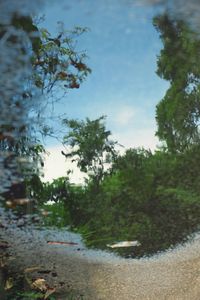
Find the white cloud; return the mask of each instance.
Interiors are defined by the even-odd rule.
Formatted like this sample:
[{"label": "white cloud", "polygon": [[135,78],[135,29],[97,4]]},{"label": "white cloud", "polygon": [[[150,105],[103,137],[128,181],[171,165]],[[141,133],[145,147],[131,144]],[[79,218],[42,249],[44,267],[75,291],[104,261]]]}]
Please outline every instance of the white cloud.
[{"label": "white cloud", "polygon": [[78,183],[84,182],[83,181],[84,174],[80,172],[76,166],[76,165],[65,159],[65,158],[61,153],[62,150],[64,150],[62,146],[58,145],[54,146],[45,148],[49,154],[50,155],[47,155],[45,159],[44,176],[43,181],[51,181],[54,179],[59,178],[57,177],[67,176],[67,171],[71,169],[73,169],[73,174],[70,174],[70,176],[71,182]]},{"label": "white cloud", "polygon": [[121,132],[117,133],[113,136],[115,140],[116,140],[126,148],[132,148],[143,147],[146,149],[151,149],[152,151],[156,149],[156,147],[159,143],[158,139],[155,136],[155,129],[153,128],[148,128],[144,129],[139,129],[124,131],[123,133]]},{"label": "white cloud", "polygon": [[129,124],[133,119],[136,114],[136,110],[133,107],[129,106],[123,106],[125,107],[121,107],[117,112],[113,114],[113,118],[118,125],[120,125],[124,126]]},{"label": "white cloud", "polygon": [[[83,183],[85,174],[81,173],[76,166],[69,161],[66,161],[65,157],[61,153],[63,147],[59,145],[51,147],[46,147],[49,154],[46,158],[45,163],[44,173],[44,177],[43,181],[51,181],[59,177],[66,176],[69,169],[73,169],[73,174],[70,175],[71,182],[78,183]],[[147,149],[155,150],[155,149],[158,144],[158,139],[154,136],[155,130],[154,128],[145,128],[147,129],[130,130],[122,132],[116,133],[113,137],[114,140],[118,140],[120,144],[122,144],[125,148],[118,149],[123,153],[126,148],[130,148],[143,147]]]}]

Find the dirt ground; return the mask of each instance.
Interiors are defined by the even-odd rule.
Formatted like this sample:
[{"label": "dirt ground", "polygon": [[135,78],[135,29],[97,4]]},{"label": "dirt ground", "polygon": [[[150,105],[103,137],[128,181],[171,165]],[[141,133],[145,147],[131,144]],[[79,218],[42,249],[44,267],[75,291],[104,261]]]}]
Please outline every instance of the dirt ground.
[{"label": "dirt ground", "polygon": [[[28,228],[20,229],[13,225],[6,228],[1,228],[1,236],[9,243],[12,256],[12,265],[19,270],[23,270],[27,268],[37,267],[36,271],[30,274],[33,276],[41,276],[45,278],[51,286],[55,286],[60,295],[56,300],[65,300],[66,296],[69,291],[75,291],[78,295],[83,295],[82,299],[93,300],[129,300],[133,299],[140,300],[200,300],[200,235],[196,234],[195,238],[191,241],[170,251],[154,256],[148,259],[126,259],[118,257],[106,252],[86,249],[82,243],[79,235],[65,231],[59,232],[55,230],[40,230]],[[75,242],[75,245],[64,245],[48,244],[47,241],[59,241]]]}]

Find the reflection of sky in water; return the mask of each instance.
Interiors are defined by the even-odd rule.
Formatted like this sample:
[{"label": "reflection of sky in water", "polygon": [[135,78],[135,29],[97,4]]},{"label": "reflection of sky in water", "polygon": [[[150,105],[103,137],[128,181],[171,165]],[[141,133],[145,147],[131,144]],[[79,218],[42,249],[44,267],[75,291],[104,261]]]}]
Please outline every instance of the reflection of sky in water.
[{"label": "reflection of sky in water", "polygon": [[[152,17],[163,10],[163,2],[170,13],[189,20],[193,27],[198,28],[197,16],[199,15],[199,6],[198,1],[172,1],[150,0],[136,1],[126,0],[116,1],[112,0],[108,1],[76,0],[77,1],[61,0],[58,5],[56,1],[46,1],[46,7],[39,12],[46,14],[46,21],[41,25],[48,28],[50,32],[56,33],[57,21],[64,21],[66,28],[72,29],[74,25],[87,26],[90,31],[77,39],[77,49],[86,50],[89,57],[88,64],[92,68],[92,73],[78,90],[71,91],[60,104],[55,106],[55,110],[58,114],[65,112],[68,117],[83,118],[87,117],[96,118],[103,114],[108,116],[107,120],[108,128],[112,131],[114,138],[127,147],[134,147],[143,146],[147,148],[155,148],[157,141],[154,135],[156,129],[155,114],[155,106],[163,96],[169,84],[162,80],[155,74],[156,68],[156,58],[162,47],[158,34],[152,24]],[[61,163],[57,165],[58,171],[55,176],[61,176],[65,168],[60,151],[56,151],[56,140],[48,139],[49,151],[54,144],[54,152],[58,155],[57,159]],[[32,10],[36,5],[22,0],[17,3],[19,11]],[[12,11],[15,7],[14,2],[11,0],[6,4],[0,4]],[[141,5],[141,3],[155,4],[157,5]],[[54,168],[54,166],[47,162],[50,168]],[[7,91],[6,85],[2,84]],[[52,159],[55,162],[55,155]],[[7,80],[7,84],[11,83]]]},{"label": "reflection of sky in water", "polygon": [[[103,114],[107,116],[107,126],[113,132],[113,137],[126,147],[141,147],[155,149],[158,142],[155,136],[156,127],[155,114],[155,106],[162,99],[169,84],[156,75],[156,60],[162,46],[159,36],[152,24],[152,18],[158,13],[167,10],[170,14],[179,18],[183,18],[191,24],[193,28],[198,29],[199,25],[198,16],[200,7],[198,1],[167,1],[163,0],[123,1],[95,1],[89,0],[81,1],[77,0],[72,2],[68,0],[63,0],[59,5],[53,1],[51,6],[46,5],[45,10],[46,19],[43,25],[52,33],[56,33],[57,21],[63,21],[67,29],[71,29],[76,25],[89,27],[90,31],[77,39],[77,49],[85,50],[89,57],[88,64],[92,68],[92,73],[78,90],[71,91],[55,109],[57,113],[65,112],[68,118],[96,118]],[[60,176],[65,174],[66,166],[64,158],[60,155],[61,147],[57,145],[55,140],[48,139],[49,150],[52,155],[47,161],[46,178],[50,179],[54,175]],[[78,178],[78,172],[73,176]]]},{"label": "reflection of sky in water", "polygon": [[[197,1],[168,1],[154,0],[150,1],[146,0],[140,1],[93,1],[89,0],[81,1],[77,0],[72,2],[68,0],[63,0],[59,5],[53,1],[51,6],[46,5],[44,13],[46,17],[44,24],[52,34],[56,32],[57,25],[57,21],[62,21],[67,29],[70,29],[77,25],[90,28],[89,32],[77,39],[77,49],[85,50],[89,57],[88,64],[92,70],[92,74],[88,76],[85,83],[77,90],[70,91],[68,95],[57,108],[57,112],[66,112],[68,117],[83,118],[87,116],[93,119],[105,113],[108,117],[108,126],[119,141],[126,146],[142,146],[155,148],[156,142],[154,134],[156,128],[155,117],[155,106],[165,93],[168,84],[162,80],[155,74],[156,68],[156,58],[159,53],[162,46],[159,36],[152,24],[152,18],[158,13],[163,11],[163,8],[167,8],[171,14],[188,19],[195,27],[195,18],[198,11],[199,11]],[[156,4],[158,5],[141,5],[141,3]]]},{"label": "reflection of sky in water", "polygon": [[[144,18],[141,12],[144,12],[139,8],[135,8],[134,17],[131,17],[131,11],[132,7],[126,7],[118,4],[113,8],[94,7],[90,6],[90,13],[85,14],[86,18],[82,25],[90,27],[91,31],[82,38],[80,44],[80,49],[86,48],[90,57],[89,64],[93,70],[93,74],[88,79],[80,90],[71,92],[68,97],[66,107],[66,112],[69,116],[82,118],[83,116],[96,117],[103,113],[107,113],[109,126],[113,131],[114,135],[119,137],[119,142],[123,143],[123,137],[126,145],[134,146],[137,145],[138,140],[144,133],[144,139],[139,140],[140,145],[150,146],[144,143],[150,134],[150,139],[153,139],[154,121],[154,108],[156,104],[162,96],[167,86],[167,84],[155,76],[156,60],[156,54],[158,54],[161,46],[157,35],[151,24],[152,9],[143,11],[147,14]],[[12,242],[18,243],[23,256],[25,249],[28,254],[33,243],[45,251],[47,238],[63,240],[68,239],[76,241],[83,247],[80,236],[67,232],[60,232],[59,234],[55,231],[30,231],[26,233],[20,230],[16,231],[11,229],[9,237]],[[190,244],[185,245],[150,259],[148,263],[155,262],[158,266],[158,261],[162,263],[169,262],[184,262],[184,261],[198,258],[199,242],[199,235],[197,234],[195,240]],[[82,20],[80,12],[82,8],[78,9],[74,6],[61,11],[58,7],[52,7],[52,16],[48,8],[46,24],[50,29],[50,22],[48,18],[57,19],[62,19],[65,13],[71,12],[66,23],[66,27],[73,25],[73,18],[79,21]],[[84,256],[87,260],[111,261],[118,263],[118,258],[109,254],[104,252],[85,249],[78,253],[75,248],[76,255]],[[54,246],[48,251],[48,255],[52,249],[58,248],[57,254],[69,251],[67,248]],[[161,268],[160,273],[152,273],[162,278],[163,273]],[[98,11],[101,13],[102,19],[96,15]],[[166,275],[162,284],[168,280]],[[156,265],[149,266],[154,270]],[[170,282],[172,276],[167,276]],[[115,17],[112,18],[111,10]],[[61,111],[61,105],[57,112]],[[135,264],[132,272],[134,274]],[[75,249],[70,248],[70,252]],[[194,278],[189,275],[189,279]],[[179,264],[177,269],[181,268]],[[170,274],[170,268],[167,268]],[[146,273],[145,268],[144,279]]]},{"label": "reflection of sky in water", "polygon": [[[97,1],[86,1],[62,1],[61,5],[46,6],[45,11],[46,19],[42,26],[46,27],[51,32],[56,32],[57,21],[64,21],[66,29],[70,29],[76,25],[88,27],[91,30],[76,40],[78,49],[85,50],[89,56],[88,63],[92,70],[92,73],[81,86],[79,90],[70,91],[68,95],[56,108],[56,113],[63,113],[64,111],[69,118],[96,118],[102,115],[107,115],[107,126],[113,132],[113,137],[126,147],[136,147],[143,146],[147,148],[154,148],[158,142],[154,135],[156,130],[155,113],[155,105],[163,96],[169,84],[161,79],[155,74],[156,68],[156,57],[159,53],[162,46],[158,34],[152,24],[152,18],[159,9],[148,6],[133,5],[130,1]],[[50,164],[47,172],[51,173],[55,165],[50,166],[52,161],[60,161],[58,174],[63,169],[64,159],[60,157],[60,148],[58,148],[58,154],[47,161],[46,165]],[[56,141],[48,140],[51,147],[54,143],[54,148],[48,148],[55,153],[55,145]]]},{"label": "reflection of sky in water", "polygon": [[[155,105],[163,96],[167,86],[166,82],[159,79],[155,73],[156,67],[156,56],[159,52],[161,48],[161,44],[151,21],[155,11],[147,8],[134,6],[122,1],[117,3],[112,1],[107,2],[103,1],[99,2],[89,1],[76,1],[67,5],[70,1],[63,1],[63,5],[46,6],[46,20],[44,24],[51,32],[55,32],[56,22],[59,20],[63,21],[67,28],[71,28],[75,25],[85,26],[91,29],[78,40],[78,48],[86,50],[89,57],[88,64],[92,68],[92,73],[87,79],[85,83],[76,91],[70,91],[65,101],[65,109],[67,116],[71,117],[82,118],[86,117],[95,118],[103,114],[108,115],[108,126],[121,143],[128,146],[137,146],[145,144],[145,140],[134,143],[134,140],[139,139],[139,131],[145,131],[149,136],[149,130],[152,130],[151,134],[152,142],[148,146],[155,147],[155,142],[153,132],[155,129],[155,124],[154,117]],[[63,103],[58,107],[58,111],[63,111]],[[130,138],[133,140],[131,144],[127,144]],[[125,134],[127,134],[126,139],[122,140]]]}]

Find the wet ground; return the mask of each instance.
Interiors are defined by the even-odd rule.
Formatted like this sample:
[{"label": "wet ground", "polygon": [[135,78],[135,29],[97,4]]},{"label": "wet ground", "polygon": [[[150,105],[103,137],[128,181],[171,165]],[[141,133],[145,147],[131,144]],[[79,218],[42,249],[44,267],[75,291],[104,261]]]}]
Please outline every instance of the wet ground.
[{"label": "wet ground", "polygon": [[[191,242],[167,252],[149,258],[137,259],[125,259],[103,251],[88,250],[83,244],[79,235],[64,230],[60,231],[56,230],[41,230],[30,227],[17,227],[15,223],[1,229],[1,235],[10,245],[10,250],[12,254],[12,265],[19,270],[23,270],[27,268],[37,267],[36,271],[31,273],[31,276],[44,277],[48,282],[50,286],[55,286],[60,295],[57,300],[66,300],[66,296],[70,290],[78,295],[83,295],[82,299],[95,300],[129,300],[133,299],[142,300],[173,300],[200,300],[200,235],[196,234],[195,238]],[[49,244],[48,241],[55,241],[72,242],[76,244]]]}]

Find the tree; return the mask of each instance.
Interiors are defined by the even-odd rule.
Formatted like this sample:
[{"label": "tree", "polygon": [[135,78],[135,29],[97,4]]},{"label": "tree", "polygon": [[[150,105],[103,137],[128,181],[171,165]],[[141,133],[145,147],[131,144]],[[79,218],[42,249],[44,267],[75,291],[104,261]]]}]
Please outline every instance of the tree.
[{"label": "tree", "polygon": [[25,177],[36,173],[38,161],[42,163],[41,155],[44,151],[41,140],[41,135],[51,134],[52,130],[44,122],[44,111],[48,104],[58,100],[54,98],[56,89],[62,87],[65,93],[70,89],[78,88],[83,81],[90,72],[90,70],[85,63],[86,55],[75,50],[75,38],[87,30],[78,27],[71,31],[65,31],[62,25],[56,37],[52,37],[46,29],[41,29],[34,22],[32,18],[25,13],[14,12],[6,21],[0,24],[1,54],[1,72],[5,75],[1,79],[0,93],[3,100],[0,103],[0,148],[2,159],[0,162],[0,168],[3,175],[0,181],[0,191],[4,192],[14,182],[19,182],[23,181]]},{"label": "tree", "polygon": [[164,15],[154,18],[154,25],[159,32],[164,46],[158,57],[157,66],[157,74],[162,78],[170,82],[170,86],[162,100],[158,104],[156,108],[156,118],[158,126],[157,135],[161,140],[165,141],[169,150],[173,152],[178,151],[183,151],[189,147],[194,143],[199,143],[199,130],[200,108],[200,57],[199,52],[200,42],[199,35],[190,29],[186,23],[180,20],[171,19],[168,15],[164,14]]},{"label": "tree", "polygon": [[[13,14],[10,26],[15,28],[16,34],[11,34],[7,39],[7,46],[20,48],[20,52],[23,56],[27,55],[32,67],[30,73],[24,79],[19,95],[17,95],[17,92],[14,88],[10,101],[14,109],[21,110],[31,101],[37,92],[44,94],[53,101],[58,100],[54,93],[58,87],[62,87],[66,93],[69,89],[78,88],[83,81],[90,72],[91,71],[84,62],[86,57],[85,53],[79,53],[75,51],[74,39],[81,34],[87,29],[78,27],[71,31],[64,30],[63,25],[60,29],[60,31],[56,37],[52,37],[46,29],[39,29],[34,23],[32,19],[28,16],[21,16]],[[12,137],[12,133],[16,130],[16,126],[14,126],[8,122],[4,121],[0,127],[0,141],[11,147],[15,145],[14,139]],[[48,135],[49,129],[44,123],[44,118],[41,119],[41,109],[47,106],[47,100],[43,99],[43,103],[38,103],[28,108],[28,113],[33,113],[33,111],[42,132]],[[19,39],[18,32],[23,31],[29,39],[29,47],[25,48],[24,41]],[[28,133],[22,134],[27,131],[27,125],[22,123],[18,131],[18,135],[27,137]],[[2,40],[9,30],[6,25],[0,24],[0,36]],[[22,144],[24,145],[26,141],[22,140]]]},{"label": "tree", "polygon": [[[63,88],[65,92],[70,89],[79,88],[81,84],[86,77],[91,71],[89,67],[85,64],[86,54],[83,52],[78,53],[75,49],[75,45],[74,41],[76,37],[87,31],[87,28],[76,27],[70,31],[66,31],[62,25],[56,37],[52,37],[50,33],[45,29],[39,29],[41,42],[35,50],[32,58],[32,62],[34,71],[32,80],[35,85],[42,90],[42,93],[46,93],[48,94],[58,88],[58,86]],[[55,93],[52,95],[55,96]]]},{"label": "tree", "polygon": [[71,151],[67,153],[61,152],[67,158],[72,158],[72,161],[77,161],[77,165],[81,171],[87,173],[90,177],[94,178],[96,183],[99,184],[103,177],[106,173],[105,166],[109,164],[116,158],[117,154],[115,148],[116,142],[109,139],[111,132],[106,130],[104,120],[105,122],[105,117],[103,116],[97,119],[91,120],[87,117],[85,121],[69,120],[65,119],[63,122],[69,127],[69,133],[64,136],[63,143],[71,147]]}]

